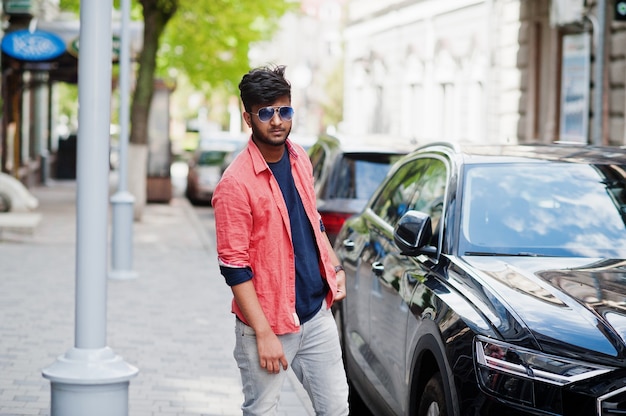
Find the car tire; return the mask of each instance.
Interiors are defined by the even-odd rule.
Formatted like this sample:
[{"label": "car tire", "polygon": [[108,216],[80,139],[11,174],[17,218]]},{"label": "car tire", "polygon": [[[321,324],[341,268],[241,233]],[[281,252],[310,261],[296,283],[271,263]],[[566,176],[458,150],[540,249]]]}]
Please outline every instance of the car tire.
[{"label": "car tire", "polygon": [[0,212],[8,212],[11,210],[11,206],[12,206],[10,197],[5,193],[0,192]]},{"label": "car tire", "polygon": [[426,384],[420,401],[417,416],[447,416],[447,408],[444,389],[442,379],[440,373],[435,373]]}]

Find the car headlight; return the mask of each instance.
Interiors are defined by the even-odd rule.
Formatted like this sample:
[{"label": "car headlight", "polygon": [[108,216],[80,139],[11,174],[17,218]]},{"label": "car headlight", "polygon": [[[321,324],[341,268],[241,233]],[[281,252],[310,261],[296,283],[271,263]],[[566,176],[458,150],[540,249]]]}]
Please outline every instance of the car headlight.
[{"label": "car headlight", "polygon": [[559,389],[563,386],[582,380],[598,376],[613,370],[612,368],[551,355],[490,339],[486,337],[477,336],[474,343],[474,349],[477,376],[482,389],[495,397],[508,401],[549,411],[559,411],[561,407]]}]

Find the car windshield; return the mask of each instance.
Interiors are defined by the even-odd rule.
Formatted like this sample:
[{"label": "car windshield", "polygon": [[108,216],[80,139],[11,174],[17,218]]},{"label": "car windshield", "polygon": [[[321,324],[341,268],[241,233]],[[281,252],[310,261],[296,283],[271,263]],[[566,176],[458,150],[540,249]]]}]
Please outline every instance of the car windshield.
[{"label": "car windshield", "polygon": [[335,184],[332,188],[334,191],[330,198],[360,199],[365,200],[369,199],[386,175],[390,168],[392,163],[398,160],[399,156],[383,154],[371,155],[345,154],[343,163],[341,165],[337,175]]},{"label": "car windshield", "polygon": [[521,255],[626,258],[626,191],[625,186],[626,166],[606,165],[591,165],[561,162],[541,164],[513,164],[479,165],[467,168],[464,176],[462,204],[461,233],[459,244],[460,253],[467,255]]}]

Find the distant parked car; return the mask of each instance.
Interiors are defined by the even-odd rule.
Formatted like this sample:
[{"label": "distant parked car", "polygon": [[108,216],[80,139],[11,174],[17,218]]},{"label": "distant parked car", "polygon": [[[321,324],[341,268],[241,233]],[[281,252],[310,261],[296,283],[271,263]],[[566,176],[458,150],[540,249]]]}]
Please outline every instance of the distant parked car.
[{"label": "distant parked car", "polygon": [[5,173],[0,173],[0,212],[7,212],[12,211],[21,212],[34,210],[38,207],[39,203],[36,197],[17,179]]},{"label": "distant parked car", "polygon": [[346,272],[346,297],[340,304],[340,330],[349,381],[375,415],[482,415],[616,416],[626,414],[626,149],[568,145],[465,146],[434,144],[421,147],[396,164],[362,213],[346,221],[334,246]]},{"label": "distant parked car", "polygon": [[408,152],[404,150],[399,150],[389,146],[385,146],[382,141],[380,145],[374,146],[365,144],[355,141],[341,140],[333,136],[323,135],[312,145],[307,150],[313,166],[313,172],[318,203],[318,207],[330,241],[334,244],[335,238],[345,220],[352,215],[361,211],[370,197],[384,178],[393,163]]},{"label": "distant parked car", "polygon": [[186,195],[190,202],[194,204],[205,203],[210,203],[215,188],[221,177],[223,172],[239,151],[245,147],[246,142],[242,140],[221,140],[219,141],[205,141],[201,142],[198,148],[194,153],[189,163],[187,178]]}]

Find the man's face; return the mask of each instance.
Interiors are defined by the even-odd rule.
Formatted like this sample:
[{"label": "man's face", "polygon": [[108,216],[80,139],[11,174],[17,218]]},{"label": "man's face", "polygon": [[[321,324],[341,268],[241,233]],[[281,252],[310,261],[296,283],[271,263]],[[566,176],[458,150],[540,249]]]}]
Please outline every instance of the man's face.
[{"label": "man's face", "polygon": [[[254,138],[258,145],[283,146],[290,133],[292,124],[292,120],[285,120],[279,115],[279,107],[289,107],[291,104],[288,95],[280,98],[268,105],[259,105],[253,106],[250,113],[244,113],[244,118],[251,129]],[[267,107],[273,107],[275,110],[269,121],[262,121],[259,117],[259,110]],[[262,110],[262,113],[268,111]]]}]

